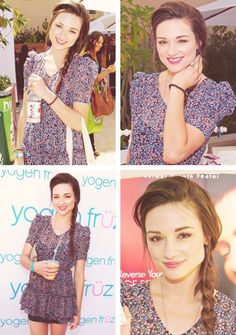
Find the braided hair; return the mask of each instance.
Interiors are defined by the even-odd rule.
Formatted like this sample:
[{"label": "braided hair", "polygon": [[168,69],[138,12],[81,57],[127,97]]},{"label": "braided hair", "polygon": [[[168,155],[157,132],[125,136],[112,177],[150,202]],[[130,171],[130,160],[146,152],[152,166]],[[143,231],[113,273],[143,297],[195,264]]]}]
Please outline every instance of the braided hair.
[{"label": "braided hair", "polygon": [[68,173],[59,173],[53,177],[50,182],[50,186],[51,198],[52,196],[54,187],[59,184],[63,184],[63,183],[72,185],[71,186],[75,197],[75,202],[74,207],[72,211],[71,221],[70,236],[70,242],[69,247],[71,256],[74,256],[75,252],[75,244],[74,246],[75,240],[75,236],[76,220],[78,212],[78,205],[80,201],[80,187],[78,182],[77,179]]},{"label": "braided hair", "polygon": [[215,305],[214,291],[216,284],[216,269],[213,259],[212,252],[216,246],[218,240],[220,236],[222,227],[211,198],[209,194],[201,187],[196,183],[186,178],[179,176],[173,176],[155,181],[150,184],[143,195],[136,201],[134,209],[134,219],[137,225],[141,228],[144,245],[147,246],[145,222],[147,213],[152,209],[168,203],[180,203],[192,208],[202,225],[203,233],[207,243],[204,247],[204,259],[200,266],[198,282],[194,291],[195,296],[199,291],[202,295],[202,307],[201,315],[204,327],[208,335],[213,335],[214,333],[216,322],[216,318],[214,312],[214,303]]},{"label": "braided hair", "polygon": [[89,15],[83,5],[76,2],[71,1],[63,3],[56,6],[53,10],[53,14],[48,26],[46,37],[46,44],[51,47],[51,42],[49,37],[49,33],[52,25],[56,18],[60,13],[68,13],[73,14],[82,19],[82,24],[80,32],[78,37],[76,41],[73,46],[71,46],[65,59],[64,65],[61,71],[61,76],[56,88],[56,93],[58,93],[62,85],[63,78],[64,78],[68,70],[70,64],[75,54],[81,52],[85,44],[89,29],[89,25],[90,21]]}]

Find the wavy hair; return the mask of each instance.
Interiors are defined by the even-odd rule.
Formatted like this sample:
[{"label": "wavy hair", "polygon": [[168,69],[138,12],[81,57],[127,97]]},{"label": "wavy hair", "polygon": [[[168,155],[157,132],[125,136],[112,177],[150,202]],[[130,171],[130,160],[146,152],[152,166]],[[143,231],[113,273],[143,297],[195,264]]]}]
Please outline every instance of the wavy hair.
[{"label": "wavy hair", "polygon": [[49,33],[52,25],[56,18],[60,13],[68,13],[73,14],[82,19],[82,24],[80,32],[78,37],[76,41],[73,46],[71,46],[67,55],[65,61],[63,68],[62,67],[61,77],[56,89],[56,93],[58,93],[62,85],[63,78],[64,78],[68,70],[70,64],[75,54],[76,53],[80,53],[85,45],[87,36],[89,31],[90,18],[85,8],[82,4],[76,2],[71,1],[63,3],[56,6],[53,10],[53,14],[48,26],[46,37],[46,44],[51,47],[51,42],[49,37]]},{"label": "wavy hair", "polygon": [[74,207],[72,211],[71,223],[70,234],[70,245],[69,243],[70,252],[71,256],[74,256],[75,252],[75,244],[74,246],[75,240],[75,234],[76,220],[78,212],[78,205],[80,201],[80,187],[78,182],[77,179],[68,173],[59,173],[53,177],[50,182],[50,187],[51,197],[52,199],[53,190],[56,185],[63,184],[70,184],[72,188],[75,198],[75,202]]},{"label": "wavy hair", "polygon": [[204,250],[205,254],[204,259],[200,266],[199,275],[199,280],[194,290],[195,296],[199,290],[202,295],[202,303],[203,307],[201,313],[202,320],[208,335],[214,335],[216,320],[214,312],[214,303],[215,305],[214,291],[216,284],[216,270],[212,254],[215,247],[220,236],[222,227],[211,198],[207,191],[206,191],[196,183],[186,178],[179,176],[175,176],[157,180],[151,183],[147,188],[143,195],[136,201],[133,214],[136,224],[141,228],[143,240],[146,247],[147,247],[145,222],[147,213],[154,208],[169,203],[180,203],[187,207],[192,208],[202,225],[203,233],[207,241],[207,245],[204,245]]}]

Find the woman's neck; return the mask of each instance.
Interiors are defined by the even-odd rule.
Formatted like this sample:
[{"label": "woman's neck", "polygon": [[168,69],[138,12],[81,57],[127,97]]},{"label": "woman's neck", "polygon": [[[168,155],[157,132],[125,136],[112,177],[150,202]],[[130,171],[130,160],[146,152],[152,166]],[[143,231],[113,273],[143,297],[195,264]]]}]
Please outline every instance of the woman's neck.
[{"label": "woman's neck", "polygon": [[92,57],[94,59],[97,61],[97,53],[94,51],[89,50],[88,52]]},{"label": "woman's neck", "polygon": [[52,57],[57,65],[58,65],[59,68],[63,67],[64,65],[65,60],[68,53],[68,50],[59,50],[52,47],[51,47],[48,52],[48,55]]},{"label": "woman's neck", "polygon": [[56,213],[53,217],[53,221],[55,225],[67,227],[71,225],[71,223],[72,213],[68,213],[67,215],[61,215],[58,213]]},{"label": "woman's neck", "polygon": [[184,302],[184,301],[188,301],[194,299],[195,295],[195,288],[199,280],[199,272],[200,271],[196,270],[190,274],[186,277],[180,280],[170,280],[167,276],[163,275],[161,278],[157,278],[158,282],[158,287],[160,291],[164,291],[161,293],[168,297],[169,296],[173,298],[173,300]]}]

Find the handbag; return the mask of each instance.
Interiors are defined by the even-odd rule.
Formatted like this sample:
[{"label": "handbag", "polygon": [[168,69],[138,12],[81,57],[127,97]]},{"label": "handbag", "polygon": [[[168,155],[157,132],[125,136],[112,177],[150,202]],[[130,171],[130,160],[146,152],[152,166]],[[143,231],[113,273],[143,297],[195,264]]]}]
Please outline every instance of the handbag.
[{"label": "handbag", "polygon": [[106,85],[100,89],[98,85],[94,87],[93,86],[92,95],[92,111],[94,116],[96,117],[101,116],[105,116],[109,115],[114,111],[115,105],[114,101],[112,96],[110,87]]},{"label": "handbag", "polygon": [[[84,117],[81,116],[81,127],[82,135],[84,146],[86,159],[87,165],[94,165],[95,163],[95,159],[92,147],[87,128],[85,122]],[[73,157],[73,141],[72,130],[71,128],[67,126],[66,129],[66,147],[69,159],[70,165],[72,165]]]},{"label": "handbag", "polygon": [[96,118],[93,114],[91,106],[90,106],[86,124],[89,135],[90,134],[98,133],[102,131],[103,127],[103,119],[105,119],[101,116],[97,117]]}]

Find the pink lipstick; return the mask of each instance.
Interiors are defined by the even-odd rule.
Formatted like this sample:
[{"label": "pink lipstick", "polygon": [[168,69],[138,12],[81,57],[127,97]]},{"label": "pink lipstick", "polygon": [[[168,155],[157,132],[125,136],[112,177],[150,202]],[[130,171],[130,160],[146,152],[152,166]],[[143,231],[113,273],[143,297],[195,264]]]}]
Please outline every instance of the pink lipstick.
[{"label": "pink lipstick", "polygon": [[163,263],[166,267],[171,269],[176,268],[181,265],[184,261],[180,262],[163,262]]}]

